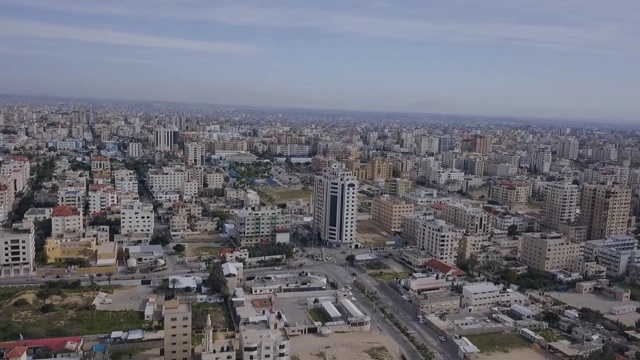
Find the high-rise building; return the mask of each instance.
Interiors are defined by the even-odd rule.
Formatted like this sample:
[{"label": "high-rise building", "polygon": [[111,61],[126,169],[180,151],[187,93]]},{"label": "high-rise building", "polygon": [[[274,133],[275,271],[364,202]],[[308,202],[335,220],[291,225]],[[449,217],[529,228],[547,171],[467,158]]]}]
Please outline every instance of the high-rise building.
[{"label": "high-rise building", "polygon": [[192,316],[191,305],[188,303],[180,303],[177,299],[165,301],[163,312],[164,316],[164,360],[175,360],[192,359],[192,355],[191,351],[192,347]]},{"label": "high-rise building", "polygon": [[388,231],[400,231],[401,229],[403,217],[414,213],[414,204],[403,201],[397,198],[384,195],[375,198],[372,203],[371,213],[372,215],[372,220],[379,226]]},{"label": "high-rise building", "polygon": [[553,183],[547,186],[546,190],[545,205],[543,209],[543,224],[551,229],[558,230],[560,224],[565,223],[573,223],[576,219],[577,209],[579,198],[579,190],[578,186],[570,183]]},{"label": "high-rise building", "polygon": [[522,183],[505,182],[498,185],[493,185],[490,189],[490,198],[504,204],[509,206],[526,204],[531,194],[531,185]]},{"label": "high-rise building", "polygon": [[565,139],[559,142],[557,151],[558,157],[573,160],[577,159],[579,151],[579,144],[578,140],[571,138]]},{"label": "high-rise building", "polygon": [[584,184],[583,189],[580,206],[583,221],[588,226],[587,231],[587,237],[589,240],[606,238],[611,235],[622,235],[626,234],[629,226],[629,216],[631,205],[631,189],[617,185],[600,185]]},{"label": "high-rise building", "polygon": [[533,153],[533,157],[531,158],[530,169],[531,173],[540,173],[544,174],[549,172],[551,167],[552,159],[552,153],[547,149],[541,149]]},{"label": "high-rise building", "polygon": [[319,238],[329,246],[336,247],[344,246],[351,247],[356,243],[356,225],[358,182],[350,171],[344,170],[344,165],[340,163],[332,163],[330,168],[324,170],[322,175],[316,176],[314,202],[314,228]]},{"label": "high-rise building", "polygon": [[522,263],[534,269],[542,271],[558,270],[568,268],[578,259],[582,257],[583,243],[572,242],[570,239],[559,233],[527,233],[523,234],[522,247],[522,253],[520,259]]},{"label": "high-rise building", "polygon": [[492,220],[490,220],[490,215],[481,208],[477,207],[473,207],[463,204],[444,204],[441,216],[442,219],[455,226],[464,230],[465,234],[470,235],[486,235],[490,233],[492,229]]},{"label": "high-rise building", "polygon": [[428,136],[426,137],[422,137],[418,145],[418,153],[420,156],[424,156],[428,154],[435,154],[439,152],[440,139],[437,137]]},{"label": "high-rise building", "polygon": [[458,256],[459,245],[462,234],[460,230],[457,231],[452,224],[449,224],[443,220],[433,219],[426,219],[420,221],[418,237],[418,246],[426,251],[427,256],[449,264],[454,264]]},{"label": "high-rise building", "polygon": [[174,147],[177,147],[179,138],[179,131],[165,128],[156,128],[154,134],[154,143],[156,151],[169,151],[174,149]]},{"label": "high-rise building", "polygon": [[288,243],[289,241],[291,216],[283,214],[282,209],[275,207],[248,207],[234,212],[233,223],[235,227],[237,241],[239,246],[244,247],[262,244],[281,243]]},{"label": "high-rise building", "polygon": [[186,161],[187,165],[193,165],[200,166],[204,165],[205,161],[205,145],[200,143],[190,142],[185,144],[185,153]]},{"label": "high-rise building", "polygon": [[142,203],[139,201],[127,201],[122,204],[121,209],[121,234],[145,234],[150,237],[153,233],[154,227],[154,213],[152,204],[148,203]]},{"label": "high-rise building", "polygon": [[486,154],[490,152],[491,150],[491,137],[487,136],[475,136],[472,141],[473,147],[473,151],[477,153]]},{"label": "high-rise building", "polygon": [[142,144],[137,142],[132,142],[128,144],[128,155],[132,158],[138,158],[142,156]]},{"label": "high-rise building", "polygon": [[35,236],[33,222],[26,221],[21,228],[7,229],[0,229],[0,278],[28,276],[33,275],[35,263],[34,261],[35,255]]}]

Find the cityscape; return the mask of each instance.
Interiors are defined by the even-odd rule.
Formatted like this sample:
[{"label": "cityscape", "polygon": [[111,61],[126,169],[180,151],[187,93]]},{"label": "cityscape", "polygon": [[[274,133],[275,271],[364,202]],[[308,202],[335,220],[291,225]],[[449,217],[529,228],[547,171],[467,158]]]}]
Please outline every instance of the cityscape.
[{"label": "cityscape", "polygon": [[0,359],[145,360],[640,360],[640,132],[637,67],[640,3],[623,0],[615,6],[594,0],[558,2],[552,0],[419,2],[379,0],[240,2],[147,0],[108,2],[93,0],[0,0],[0,351]]}]

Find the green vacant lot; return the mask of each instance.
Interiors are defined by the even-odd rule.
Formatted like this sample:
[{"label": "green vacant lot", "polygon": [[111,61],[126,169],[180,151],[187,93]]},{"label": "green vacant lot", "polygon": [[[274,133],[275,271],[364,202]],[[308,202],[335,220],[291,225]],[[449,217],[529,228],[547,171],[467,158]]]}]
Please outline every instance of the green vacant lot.
[{"label": "green vacant lot", "polygon": [[493,333],[489,334],[471,335],[466,337],[483,353],[503,352],[507,353],[512,349],[527,347],[531,344],[527,340],[514,333]]}]

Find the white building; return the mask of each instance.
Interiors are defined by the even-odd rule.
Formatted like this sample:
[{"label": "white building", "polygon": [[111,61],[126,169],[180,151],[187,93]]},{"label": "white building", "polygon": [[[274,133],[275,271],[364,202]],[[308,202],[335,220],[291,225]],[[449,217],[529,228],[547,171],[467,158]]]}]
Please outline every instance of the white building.
[{"label": "white building", "polygon": [[29,276],[33,274],[34,270],[35,247],[33,223],[27,222],[28,227],[18,230],[0,229],[0,278],[4,278],[24,276]]},{"label": "white building", "polygon": [[181,166],[174,166],[172,167],[167,167],[152,169],[150,169],[147,175],[147,180],[149,188],[152,192],[171,191],[182,191],[183,183],[189,180],[189,175],[185,168]]},{"label": "white building", "polygon": [[189,142],[185,144],[185,152],[184,150],[187,165],[191,165],[200,166],[204,165],[205,161],[205,146],[203,143]]},{"label": "white building", "polygon": [[439,260],[448,264],[454,264],[458,256],[458,250],[462,233],[459,229],[457,232],[453,225],[447,223],[443,220],[432,219],[430,220],[422,220],[420,225],[418,237],[418,246],[426,251],[426,256]]},{"label": "white building", "polygon": [[441,216],[441,218],[447,222],[452,224],[458,228],[462,228],[467,235],[489,235],[492,229],[492,225],[491,215],[482,209],[482,208],[470,206],[462,203],[450,203],[448,204],[444,204]]},{"label": "white building", "polygon": [[182,200],[186,201],[194,198],[197,197],[198,193],[199,185],[198,181],[193,180],[195,181],[187,181],[183,182],[180,194],[182,198]]},{"label": "white building", "polygon": [[608,276],[617,277],[626,274],[629,266],[640,263],[640,251],[638,251],[638,240],[632,236],[622,235],[612,235],[605,239],[586,241],[584,244],[584,261],[597,261],[598,265],[606,266]]},{"label": "white building", "polygon": [[64,188],[60,188],[58,191],[58,205],[63,205],[72,206],[81,209],[84,207],[85,193],[85,188],[79,184],[71,186],[71,185]]},{"label": "white building", "polygon": [[102,184],[100,185],[92,185],[89,189],[88,197],[89,201],[89,214],[92,214],[107,211],[113,205],[118,203],[116,191],[113,187]]},{"label": "white building", "polygon": [[121,234],[145,234],[150,237],[153,234],[154,226],[154,213],[152,204],[148,204],[137,201],[128,201],[123,203],[121,209]]},{"label": "white building", "polygon": [[462,291],[462,300],[461,305],[462,311],[469,312],[483,312],[488,311],[497,305],[501,298],[500,292],[501,288],[491,283],[477,283],[469,285],[463,286]]},{"label": "white building", "polygon": [[545,205],[543,209],[543,223],[551,229],[557,229],[560,223],[573,223],[576,219],[579,196],[579,190],[578,186],[570,183],[551,183],[546,186],[546,194]]},{"label": "white building", "polygon": [[323,174],[316,177],[314,201],[315,205],[314,214],[314,230],[329,247],[353,247],[356,243],[356,222],[358,182],[351,172],[344,169],[344,165],[339,163],[333,163],[330,168],[325,170]]},{"label": "white building", "polygon": [[[242,360],[289,360],[290,356],[290,341],[285,331],[283,321],[277,319],[277,314],[270,312],[268,315],[255,317],[257,321],[241,326],[240,331],[240,347],[242,351]],[[266,322],[261,318],[266,317]]]},{"label": "white building", "polygon": [[52,237],[71,237],[75,234],[79,235],[84,232],[82,213],[77,208],[67,205],[60,205],[52,209]]},{"label": "white building", "polygon": [[291,216],[283,214],[282,209],[275,207],[253,207],[234,211],[233,222],[236,232],[236,239],[241,247],[256,245],[264,243],[288,243],[289,241]]},{"label": "white building", "polygon": [[260,198],[257,192],[253,190],[247,189],[247,190],[244,196],[244,207],[247,208],[253,207],[260,206]]},{"label": "white building", "polygon": [[132,142],[128,144],[128,155],[132,158],[138,158],[142,156],[142,144],[137,142]]},{"label": "white building", "polygon": [[156,128],[154,134],[154,143],[156,151],[169,151],[173,149],[178,146],[179,133],[176,129]]},{"label": "white building", "polygon": [[138,193],[138,181],[137,176],[135,172],[131,170],[122,170],[117,170],[113,172],[114,178],[114,184],[117,195],[118,194],[133,192]]},{"label": "white building", "polygon": [[205,182],[207,183],[207,187],[211,189],[220,188],[222,188],[224,184],[224,174],[215,172],[213,173],[206,173],[204,174]]}]

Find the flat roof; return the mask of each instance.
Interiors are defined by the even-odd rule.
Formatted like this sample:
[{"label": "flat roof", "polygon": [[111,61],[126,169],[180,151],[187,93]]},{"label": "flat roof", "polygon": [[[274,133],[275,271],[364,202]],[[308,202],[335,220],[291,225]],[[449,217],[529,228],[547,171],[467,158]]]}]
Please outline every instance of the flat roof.
[{"label": "flat roof", "polygon": [[328,301],[326,301],[321,303],[321,305],[327,314],[331,319],[340,318],[341,314],[340,313],[332,303]]},{"label": "flat roof", "polygon": [[349,312],[352,317],[359,318],[364,317],[364,314],[348,299],[344,298],[340,300],[341,305]]},{"label": "flat roof", "polygon": [[467,285],[463,287],[463,290],[467,290],[473,293],[479,293],[493,291],[497,291],[501,289],[492,283],[476,283],[478,284]]}]

